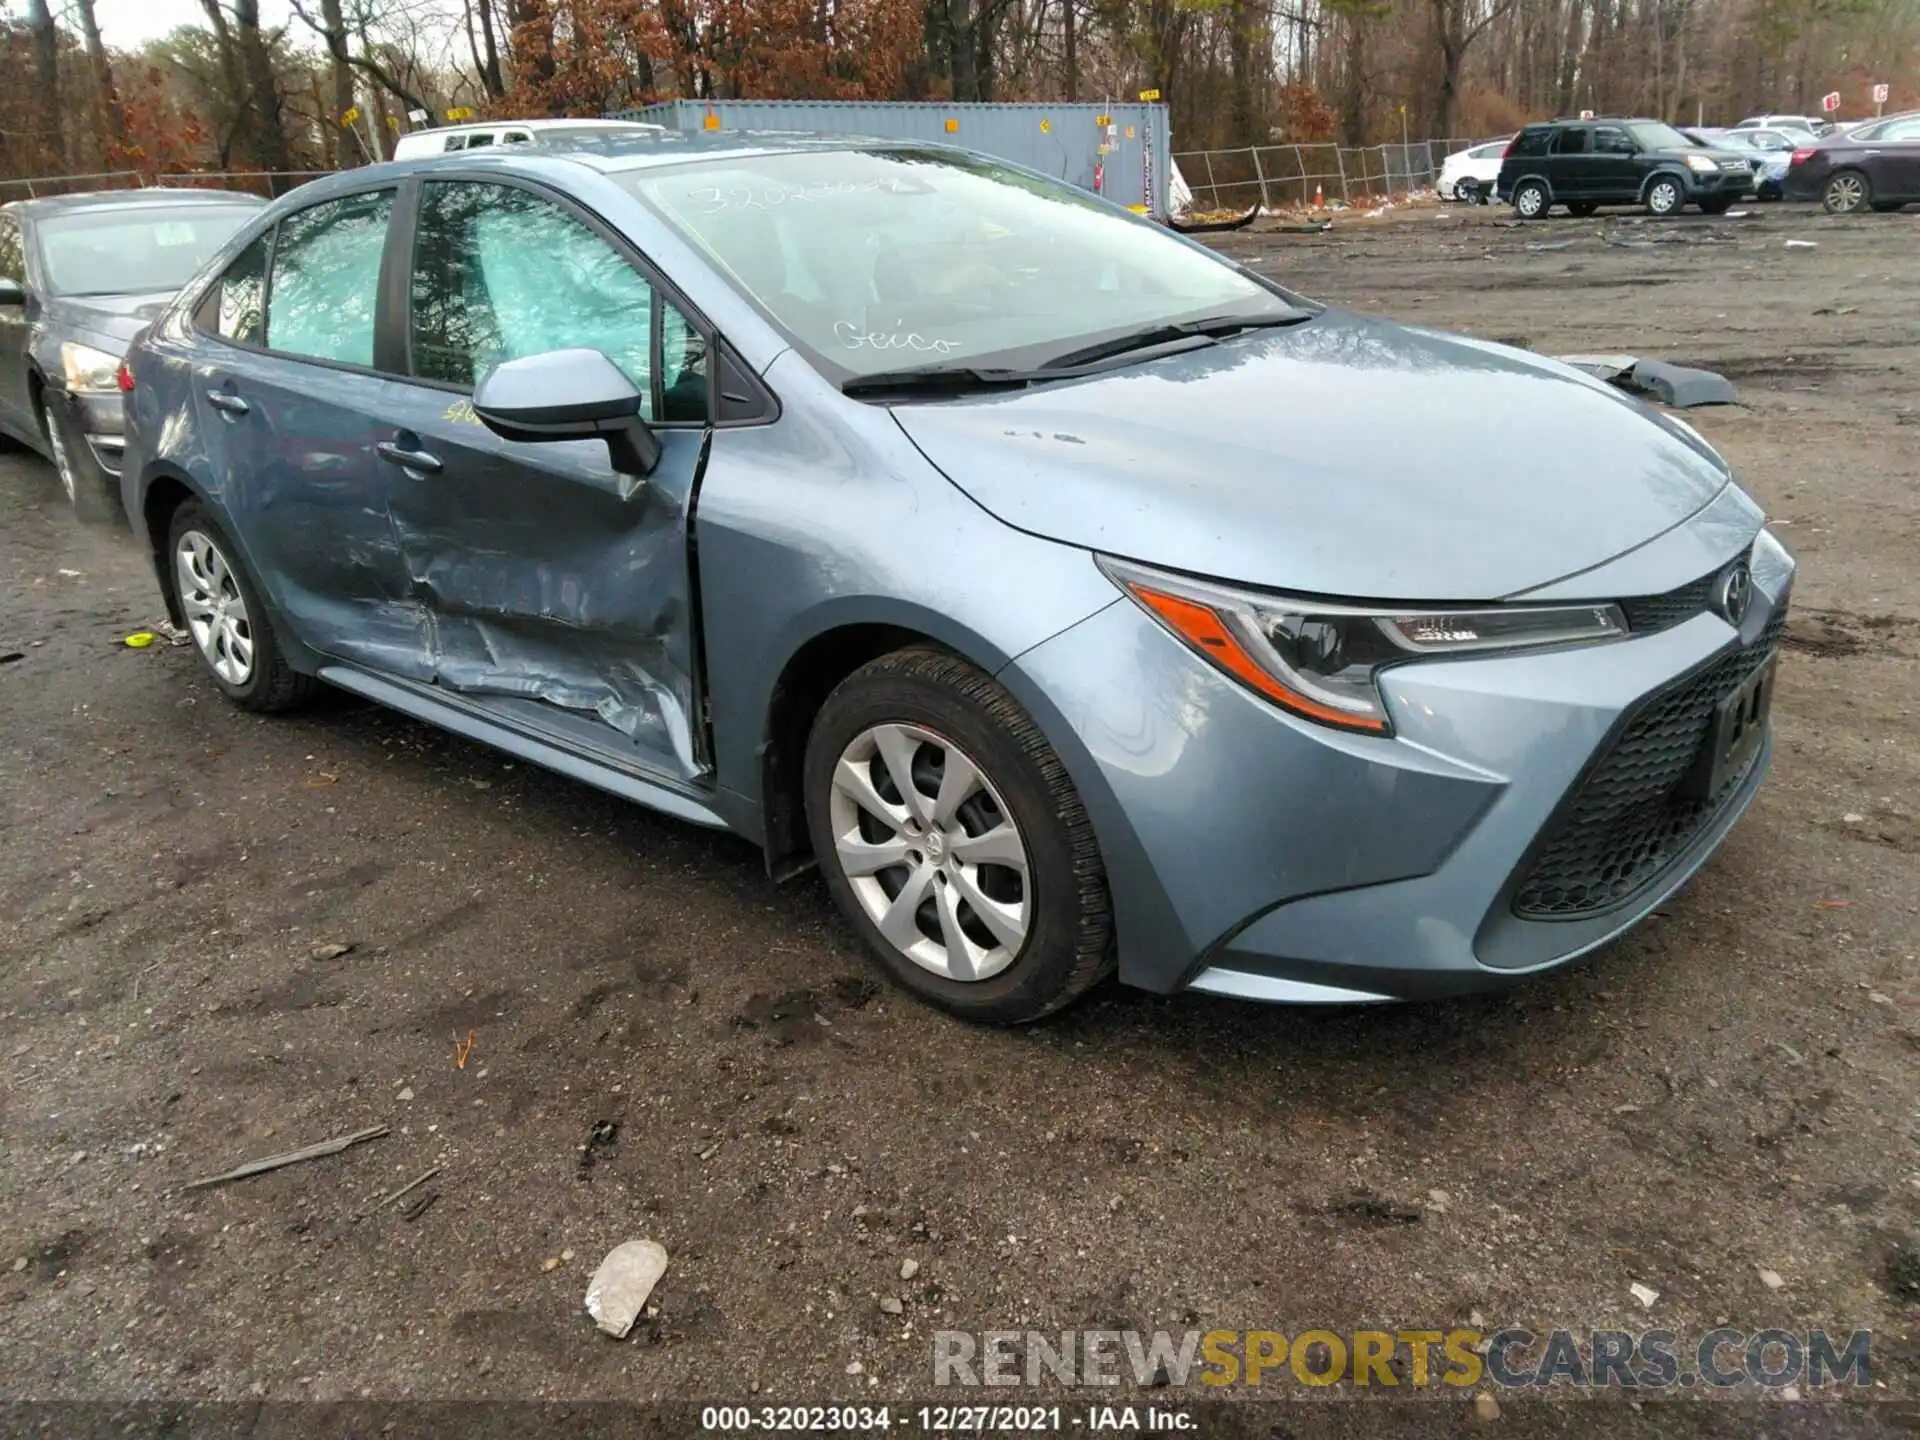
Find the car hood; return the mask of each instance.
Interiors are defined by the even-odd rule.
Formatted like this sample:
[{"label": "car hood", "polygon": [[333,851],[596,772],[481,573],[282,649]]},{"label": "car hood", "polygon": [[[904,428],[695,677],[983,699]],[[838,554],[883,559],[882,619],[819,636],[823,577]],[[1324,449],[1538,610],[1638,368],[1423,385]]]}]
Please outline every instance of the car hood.
[{"label": "car hood", "polygon": [[998,519],[1031,533],[1151,564],[1243,583],[1334,596],[1390,600],[1495,600],[1586,570],[1640,545],[1693,515],[1731,480],[1724,464],[1694,432],[1569,367],[1515,349],[1330,310],[1307,323],[1032,391],[894,408],[896,420],[937,468]]},{"label": "car hood", "polygon": [[125,295],[54,297],[44,303],[41,314],[41,327],[50,339],[75,339],[116,354],[123,353],[129,342],[164,310],[172,298],[172,292],[145,292]]}]

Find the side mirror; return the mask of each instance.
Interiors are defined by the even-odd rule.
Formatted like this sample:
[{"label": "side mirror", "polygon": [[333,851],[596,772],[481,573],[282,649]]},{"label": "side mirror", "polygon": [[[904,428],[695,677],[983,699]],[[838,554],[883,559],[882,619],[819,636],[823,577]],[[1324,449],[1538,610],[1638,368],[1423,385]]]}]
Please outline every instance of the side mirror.
[{"label": "side mirror", "polygon": [[659,440],[641,417],[642,397],[629,378],[601,351],[581,348],[553,351],[501,363],[488,373],[472,397],[476,417],[502,439],[525,443],[598,438],[606,440],[612,465],[618,472],[645,476],[657,466],[661,452]]},{"label": "side mirror", "polygon": [[0,277],[0,307],[24,306],[26,299],[25,289],[19,281],[8,278]]}]

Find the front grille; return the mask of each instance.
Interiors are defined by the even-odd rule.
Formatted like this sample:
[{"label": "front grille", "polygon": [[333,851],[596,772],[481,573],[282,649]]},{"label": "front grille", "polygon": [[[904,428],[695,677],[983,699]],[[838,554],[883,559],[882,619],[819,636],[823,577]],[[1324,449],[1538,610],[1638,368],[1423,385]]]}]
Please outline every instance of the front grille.
[{"label": "front grille", "polygon": [[1629,598],[1619,602],[1632,631],[1640,635],[1665,629],[1689,619],[1708,608],[1718,571],[1660,595]]},{"label": "front grille", "polygon": [[1519,881],[1511,906],[1522,918],[1566,920],[1603,912],[1627,901],[1681,855],[1747,776],[1745,771],[1728,779],[1718,793],[1703,799],[1682,794],[1679,789],[1707,738],[1717,707],[1775,652],[1785,625],[1787,605],[1784,596],[1756,644],[1728,655],[1644,702],[1577,788]]}]

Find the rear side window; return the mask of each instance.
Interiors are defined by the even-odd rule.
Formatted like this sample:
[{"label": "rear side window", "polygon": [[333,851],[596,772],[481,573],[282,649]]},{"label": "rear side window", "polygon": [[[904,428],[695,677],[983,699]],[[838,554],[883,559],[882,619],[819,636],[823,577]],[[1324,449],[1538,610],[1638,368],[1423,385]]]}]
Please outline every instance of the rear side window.
[{"label": "rear side window", "polygon": [[203,318],[220,337],[242,344],[262,345],[265,338],[265,286],[269,240],[272,231],[268,231],[250,243],[232,263],[216,285],[212,313]]},{"label": "rear side window", "polygon": [[281,221],[274,249],[265,342],[275,352],[368,367],[372,367],[379,272],[394,192],[382,191],[352,195],[311,207]]},{"label": "rear side window", "polygon": [[1909,141],[1920,140],[1920,117],[1898,122],[1886,128],[1878,138],[1890,141]]},{"label": "rear side window", "polygon": [[1552,152],[1559,155],[1583,154],[1589,152],[1589,132],[1583,127],[1568,127],[1561,130],[1555,139]]},{"label": "rear side window", "polygon": [[1535,157],[1546,155],[1549,151],[1549,145],[1553,132],[1551,127],[1531,127],[1522,131],[1513,146],[1512,155]]}]

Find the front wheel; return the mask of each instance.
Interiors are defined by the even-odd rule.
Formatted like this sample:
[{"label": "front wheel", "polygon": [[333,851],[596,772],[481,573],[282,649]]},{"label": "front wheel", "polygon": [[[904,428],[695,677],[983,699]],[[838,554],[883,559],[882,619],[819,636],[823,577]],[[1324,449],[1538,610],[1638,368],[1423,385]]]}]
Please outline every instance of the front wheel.
[{"label": "front wheel", "polygon": [[1866,177],[1861,171],[1843,170],[1830,177],[1822,191],[1822,204],[1827,213],[1837,215],[1853,214],[1866,207],[1871,202],[1871,190]]},{"label": "front wheel", "polygon": [[916,647],[880,657],[847,679],[829,697],[813,724],[804,761],[805,804],[813,847],[831,894],[893,979],[922,999],[964,1018],[1001,1023],[1035,1021],[1075,1000],[1111,968],[1111,906],[1104,869],[1090,820],[1062,763],[1028,715],[995,679],[951,654]]},{"label": "front wheel", "polygon": [[1517,185],[1512,196],[1512,205],[1519,218],[1530,220],[1543,217],[1550,207],[1551,199],[1546,186],[1538,180],[1526,180]]},{"label": "front wheel", "polygon": [[1667,217],[1678,213],[1684,204],[1685,198],[1681,182],[1670,176],[1663,176],[1656,179],[1648,189],[1646,202],[1650,213],[1659,217]]},{"label": "front wheel", "polygon": [[116,482],[92,458],[90,447],[68,418],[59,399],[50,397],[50,403],[43,403],[41,420],[55,468],[68,502],[79,519],[90,524],[107,524],[120,515]]}]

